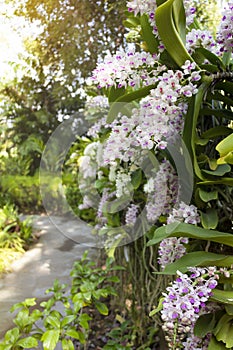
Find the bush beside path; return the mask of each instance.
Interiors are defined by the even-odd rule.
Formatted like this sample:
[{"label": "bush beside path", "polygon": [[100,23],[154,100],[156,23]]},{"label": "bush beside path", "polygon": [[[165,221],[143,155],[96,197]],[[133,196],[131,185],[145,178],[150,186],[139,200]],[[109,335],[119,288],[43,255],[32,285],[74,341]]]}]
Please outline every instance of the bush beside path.
[{"label": "bush beside path", "polygon": [[[66,283],[70,281],[70,271],[74,262],[82,257],[85,250],[89,250],[89,254],[92,259],[98,254],[98,251],[87,245],[87,237],[91,235],[90,229],[85,223],[64,218],[64,217],[33,216],[33,224],[34,230],[40,231],[40,237],[37,243],[32,246],[21,258],[12,264],[12,272],[4,276],[0,281],[0,338],[12,325],[13,316],[9,311],[12,305],[22,301],[26,298],[31,298],[35,297],[40,300],[46,298],[45,291],[52,286],[54,280],[58,278],[61,283]],[[75,235],[75,240],[70,239],[71,235]]]}]

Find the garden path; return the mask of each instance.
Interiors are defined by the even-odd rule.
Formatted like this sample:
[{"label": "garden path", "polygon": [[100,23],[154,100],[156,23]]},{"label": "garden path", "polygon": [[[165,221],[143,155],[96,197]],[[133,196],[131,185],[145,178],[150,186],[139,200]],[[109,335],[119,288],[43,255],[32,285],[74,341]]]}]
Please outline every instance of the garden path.
[{"label": "garden path", "polygon": [[70,278],[69,274],[74,261],[81,258],[85,250],[88,250],[91,258],[98,258],[98,251],[95,247],[95,242],[90,229],[87,224],[78,219],[72,220],[64,217],[48,216],[43,216],[33,216],[32,220],[34,231],[39,231],[39,239],[21,258],[12,264],[12,272],[4,276],[0,281],[0,340],[3,335],[12,325],[12,314],[8,311],[12,305],[25,299],[35,297],[40,300],[45,298],[44,291],[53,286],[53,281],[57,278],[64,283],[69,282]]}]

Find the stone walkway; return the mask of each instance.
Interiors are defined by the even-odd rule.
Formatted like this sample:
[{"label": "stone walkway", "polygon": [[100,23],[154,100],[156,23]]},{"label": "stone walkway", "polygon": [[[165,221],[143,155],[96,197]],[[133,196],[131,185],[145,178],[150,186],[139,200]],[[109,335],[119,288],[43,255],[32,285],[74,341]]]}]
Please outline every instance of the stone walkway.
[{"label": "stone walkway", "polygon": [[33,229],[40,232],[40,237],[37,243],[18,260],[13,263],[12,268],[12,272],[6,275],[0,281],[0,340],[3,335],[12,325],[12,315],[9,311],[10,307],[17,302],[21,302],[26,298],[36,297],[42,300],[45,296],[44,291],[53,286],[53,282],[57,277],[62,283],[67,283],[70,279],[69,274],[74,261],[80,259],[86,249],[89,251],[89,255],[92,259],[97,258],[98,252],[93,236],[89,227],[81,221],[66,219],[63,217],[33,216]]}]

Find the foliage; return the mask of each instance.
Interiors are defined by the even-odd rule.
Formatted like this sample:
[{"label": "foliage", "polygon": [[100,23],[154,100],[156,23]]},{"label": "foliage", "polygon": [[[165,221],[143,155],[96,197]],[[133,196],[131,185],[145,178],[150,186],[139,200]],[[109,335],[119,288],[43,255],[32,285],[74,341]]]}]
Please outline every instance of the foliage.
[{"label": "foliage", "polygon": [[[24,79],[16,79],[12,82],[8,82],[6,86],[1,87],[1,97],[2,101],[1,114],[1,124],[6,124],[7,126],[2,140],[5,144],[5,164],[6,171],[10,169],[10,174],[14,171],[21,175],[33,175],[39,166],[41,154],[43,150],[44,145],[47,141],[51,133],[59,124],[57,116],[58,112],[55,96],[53,96],[52,87],[46,88],[46,76],[40,71],[42,68],[38,66],[38,72],[32,76],[29,69],[25,73]],[[30,61],[28,65],[32,64]]]},{"label": "foliage", "polygon": [[[35,299],[27,299],[23,302],[15,304],[11,310],[13,312],[18,310],[14,320],[16,327],[8,331],[5,335],[4,339],[0,344],[0,349],[12,349],[17,350],[25,348],[37,347],[40,342],[44,349],[51,350],[55,349],[56,345],[60,343],[63,349],[75,349],[75,344],[86,344],[88,340],[88,335],[90,331],[90,324],[91,318],[88,312],[88,307],[95,308],[103,316],[108,315],[108,308],[105,302],[109,295],[117,295],[112,285],[120,281],[111,272],[122,268],[116,266],[112,266],[112,259],[107,259],[105,266],[99,267],[95,266],[95,263],[89,260],[86,252],[80,261],[76,261],[71,272],[72,282],[71,287],[60,283],[57,279],[52,287],[45,292],[49,296],[39,306]],[[57,311],[58,304],[62,303],[63,307],[63,311]]]},{"label": "foliage", "polygon": [[[120,46],[123,42],[123,27],[121,23],[124,13],[119,2],[117,4],[112,1],[78,1],[74,2],[70,1],[36,1],[9,1],[10,8],[15,7],[15,15],[23,18],[30,23],[36,23],[41,29],[38,34],[25,40],[25,54],[21,54],[19,63],[10,62],[16,76],[1,84],[1,124],[7,125],[2,142],[7,143],[6,151],[9,155],[5,161],[6,171],[10,168],[10,173],[17,169],[19,175],[33,175],[39,167],[42,151],[51,134],[60,123],[63,118],[73,116],[79,118],[83,115],[79,112],[83,105],[82,89],[80,90],[83,80],[93,68],[99,55],[108,49],[112,50],[114,44]],[[14,157],[10,156],[13,148]]]},{"label": "foliage", "polygon": [[[22,213],[30,213],[28,214],[36,213],[44,211],[42,200],[40,193],[40,186],[44,186],[46,190],[45,195],[48,193],[51,201],[52,201],[51,205],[54,209],[56,211],[62,210],[61,197],[62,199],[62,193],[59,192],[57,188],[57,183],[59,180],[59,178],[48,176],[43,177],[43,181],[39,182],[39,175],[37,172],[34,176],[6,175],[2,176],[0,182],[0,186],[2,194],[2,202],[5,203],[6,201],[11,203],[17,206]],[[69,185],[71,180],[69,174],[64,174],[63,179],[63,183],[65,187]]]},{"label": "foliage", "polygon": [[[227,349],[233,346],[230,342],[231,302],[232,262],[231,241],[233,214],[232,207],[232,90],[232,3],[228,8],[216,37],[217,42],[195,22],[188,26],[191,13],[187,2],[172,0],[151,2],[144,6],[144,2],[128,1],[130,13],[125,23],[136,34],[136,42],[145,52],[134,49],[106,56],[104,63],[99,63],[93,73],[92,80],[108,98],[109,110],[107,118],[104,111],[100,120],[94,125],[93,142],[86,148],[80,168],[86,181],[86,192],[83,191],[84,205],[94,207],[94,199],[87,194],[91,190],[100,196],[96,230],[105,240],[105,246],[110,256],[117,255],[117,246],[132,243],[132,255],[127,254],[127,247],[123,248],[125,259],[133,275],[132,279],[147,301],[142,307],[159,303],[158,294],[165,293],[166,286],[159,284],[153,300],[146,299],[145,286],[149,281],[152,289],[160,279],[160,275],[180,275],[179,279],[185,278],[195,290],[197,283],[191,281],[192,272],[207,284],[212,272],[218,286],[214,282],[208,290],[204,302],[213,301],[215,306],[220,308],[222,312],[207,311],[212,326],[200,339],[194,338],[199,334],[194,327],[194,320],[186,328],[178,327],[178,311],[170,314],[170,323],[163,329],[170,349],[183,348],[189,343],[196,341],[196,347],[205,345],[207,332],[212,334],[209,349],[219,346]],[[140,279],[141,285],[137,284],[142,269],[138,269],[147,247],[151,249],[152,259],[142,264],[148,272]],[[167,258],[166,245],[171,257],[170,263],[160,270],[156,264],[158,258]],[[179,196],[174,190],[178,188],[173,177],[183,177]],[[172,257],[170,242],[177,244],[177,256]],[[185,248],[180,249],[178,237],[184,238]],[[182,126],[178,122],[177,110],[182,116]],[[195,315],[205,311],[205,302]],[[177,330],[170,325],[177,321]],[[167,291],[177,285],[175,280]],[[187,106],[179,111],[182,102]],[[179,160],[184,158],[180,171]],[[156,312],[163,309],[162,302]],[[147,234],[143,239],[139,239],[143,234]],[[134,282],[126,282],[128,287]],[[179,140],[174,142],[175,134]],[[178,196],[185,197],[184,201]],[[189,190],[191,194],[187,200]]]},{"label": "foliage", "polygon": [[132,329],[132,325],[130,325],[128,321],[122,320],[121,321],[120,326],[114,328],[106,335],[110,338],[107,343],[103,348],[103,350],[130,350],[131,348],[130,339],[130,333]]},{"label": "foliage", "polygon": [[10,269],[10,263],[21,255],[32,241],[33,240],[32,229],[30,219],[21,220],[14,206],[7,204],[0,210],[0,273],[4,272]]},{"label": "foliage", "polygon": [[68,84],[76,85],[80,76],[79,72],[81,71],[81,76],[85,78],[94,67],[98,57],[105,51],[122,44],[124,28],[121,23],[124,15],[123,1],[116,3],[113,1],[89,1],[88,3],[82,0],[74,2],[70,1],[59,1],[55,0],[51,1],[45,0],[42,1],[34,0],[32,1],[20,1],[15,2],[16,10],[16,14],[22,15],[31,22],[39,21],[42,28],[42,32],[37,38],[37,42],[42,60],[44,66],[49,66],[50,74],[55,75],[58,71]]},{"label": "foliage", "polygon": [[[70,195],[71,201],[80,200],[81,192],[83,196],[83,209],[96,213],[95,230],[100,235],[109,256],[124,261],[129,271],[122,280],[121,288],[124,308],[128,294],[129,311],[136,326],[133,333],[135,343],[143,348],[150,346],[152,341],[145,341],[148,327],[160,336],[160,348],[165,338],[169,349],[200,348],[231,348],[232,298],[232,222],[233,218],[232,203],[232,64],[232,9],[229,5],[216,38],[217,42],[193,20],[193,11],[188,1],[175,0],[141,1],[127,1],[130,12],[125,22],[136,45],[126,51],[120,50],[115,54],[108,53],[102,62],[98,63],[90,79],[106,96],[94,96],[87,114],[87,119],[97,121],[87,134],[91,140],[84,149],[79,144],[75,150],[75,159],[67,162],[66,167],[79,168],[80,192],[76,188],[77,196]],[[107,307],[99,298],[112,294],[111,290],[99,288],[99,280],[79,267],[74,274],[74,284],[71,290],[71,298],[66,299],[56,284],[52,302],[42,304],[43,313],[40,317],[45,328],[37,335],[45,347],[53,349],[58,341],[62,339],[64,348],[72,348],[73,328],[69,328],[74,322],[77,340],[84,342],[89,320],[85,319],[85,327],[80,322],[80,313],[86,305],[94,305],[102,314],[107,314]],[[38,46],[42,51],[42,63],[47,56],[46,48],[50,46],[48,32],[54,19],[65,20],[65,13],[61,16],[46,2],[32,9],[26,1],[26,10],[31,12],[32,18],[39,18],[45,25],[44,37],[40,37]],[[51,76],[59,71],[57,62],[63,62],[62,73],[69,83],[69,61],[55,45],[51,61],[50,72]],[[127,347],[132,339],[124,334],[127,324],[122,323],[121,327],[112,331],[109,337],[119,337],[117,343],[111,338],[106,346]],[[66,322],[58,311],[52,310],[50,304],[55,305],[57,298],[63,302],[67,317],[73,316],[72,320]],[[64,34],[55,44],[65,48],[63,39],[69,42]],[[14,331],[18,342],[21,335],[18,331]],[[106,99],[109,105],[106,112]],[[101,114],[100,106],[104,107]],[[44,318],[47,309],[49,313]]]}]

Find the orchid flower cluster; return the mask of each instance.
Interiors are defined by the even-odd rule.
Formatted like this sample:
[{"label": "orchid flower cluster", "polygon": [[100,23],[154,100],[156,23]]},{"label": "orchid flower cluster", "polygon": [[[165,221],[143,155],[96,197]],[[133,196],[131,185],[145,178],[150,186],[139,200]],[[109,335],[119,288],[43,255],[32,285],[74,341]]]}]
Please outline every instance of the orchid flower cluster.
[{"label": "orchid flower cluster", "polygon": [[[114,190],[117,198],[130,194],[131,175],[134,170],[141,167],[141,160],[145,157],[145,152],[155,149],[165,149],[169,142],[175,142],[176,138],[182,132],[184,116],[187,110],[187,99],[197,92],[196,83],[200,80],[201,76],[196,69],[195,63],[188,61],[182,66],[182,70],[165,70],[165,66],[156,65],[155,69],[157,77],[157,86],[151,90],[149,95],[140,101],[139,107],[133,109],[131,117],[119,113],[118,118],[110,125],[103,123],[107,120],[103,117],[93,125],[88,134],[94,136],[103,128],[110,130],[109,136],[101,147],[100,143],[94,143],[84,152],[84,156],[81,161],[80,170],[84,179],[90,178],[89,184],[98,172],[98,167],[103,166],[110,168],[109,176],[108,180],[112,189],[116,185]],[[168,215],[172,209],[177,200],[178,192],[178,181],[175,172],[168,161],[164,160],[160,165],[157,173],[148,179],[144,187],[144,191],[147,196],[146,210],[147,214],[147,218],[150,223],[155,223],[161,215]],[[91,205],[91,200],[85,194],[83,205],[79,208],[86,208]],[[100,106],[100,97],[94,97],[92,102],[88,100],[88,106],[92,106],[94,100],[96,100],[98,110]],[[89,149],[96,149],[90,158]],[[119,165],[122,164],[132,164],[131,167]],[[126,212],[125,222],[128,223],[128,215]],[[106,106],[105,101],[101,101],[104,109]],[[93,160],[93,155],[95,155],[99,159]],[[111,83],[117,82],[117,76]],[[140,212],[138,207],[137,213]]]},{"label": "orchid flower cluster", "polygon": [[[163,269],[169,264],[177,260],[186,254],[186,246],[189,242],[188,238],[184,237],[176,238],[178,237],[172,237],[163,240],[159,245],[158,254],[158,262],[162,269]],[[167,224],[183,222],[194,225],[200,222],[200,217],[197,211],[197,208],[193,205],[188,205],[183,202],[179,202],[178,208],[174,207],[170,213],[167,219]]]},{"label": "orchid flower cluster", "polygon": [[186,40],[186,47],[189,53],[192,54],[196,48],[201,47],[207,49],[212,52],[221,56],[225,52],[229,52],[232,56],[233,40],[233,14],[232,16],[233,8],[233,2],[229,1],[224,7],[222,14],[222,19],[218,30],[217,35],[216,41],[208,30],[202,30],[194,28],[187,33]]},{"label": "orchid flower cluster", "polygon": [[233,46],[233,1],[229,1],[231,2],[228,2],[227,6],[224,7],[222,20],[220,26],[217,36],[217,40],[219,45],[220,45],[220,52],[232,52]]},{"label": "orchid flower cluster", "polygon": [[149,222],[154,223],[159,219],[160,215],[168,215],[171,211],[178,199],[179,189],[178,179],[176,174],[174,170],[168,161],[164,160],[160,165],[155,177],[151,177],[148,181],[144,186],[144,190],[147,195],[146,212],[147,210],[147,218]]},{"label": "orchid flower cluster", "polygon": [[[117,51],[115,55],[107,54],[97,66],[87,84],[96,84],[98,89],[104,88],[119,93],[133,94],[146,89],[147,94],[135,99],[125,113],[120,103],[113,122],[108,122],[107,116],[109,107],[107,98],[99,95],[88,99],[86,114],[89,120],[94,120],[97,113],[98,119],[87,132],[92,141],[86,149],[80,163],[81,178],[80,185],[83,195],[83,203],[80,208],[96,207],[96,230],[102,234],[113,227],[122,224],[130,228],[137,224],[141,213],[145,210],[147,222],[150,226],[163,223],[169,224],[182,223],[196,226],[201,222],[197,207],[180,200],[180,188],[177,171],[169,159],[169,145],[176,145],[177,139],[181,138],[190,98],[197,94],[202,74],[195,62],[188,60],[178,69],[168,68],[160,58],[164,47],[161,43],[156,54],[140,51],[135,47]],[[208,301],[218,282],[218,273],[215,267],[206,268],[189,268],[188,273],[184,274],[178,271],[178,277],[163,294],[164,298],[161,316],[164,323],[163,328],[170,348],[191,350],[207,349],[209,340],[208,335],[204,340],[194,336],[194,326],[200,314],[209,312]],[[198,48],[205,48],[211,52],[223,55],[226,51],[231,53],[233,45],[232,29],[233,17],[233,5],[232,0],[226,7],[216,42],[209,32],[198,29],[189,29],[186,38],[186,48],[191,56]],[[158,262],[163,270],[170,264],[185,255],[189,240],[184,237],[172,237],[161,241],[158,250]],[[133,0],[127,2],[128,10],[136,15],[147,15],[155,36],[159,39],[155,21],[156,0]],[[119,210],[112,224],[106,211],[107,204],[122,203],[128,198],[127,206]],[[195,3],[188,0],[184,2],[188,26],[192,22],[195,15]],[[154,157],[156,165],[148,175],[143,167],[144,161],[149,155]],[[98,195],[93,199],[90,195],[92,187]],[[138,174],[137,182],[133,184],[134,174]],[[229,272],[225,270],[221,272],[227,277]]]},{"label": "orchid flower cluster", "polygon": [[176,135],[181,133],[183,125],[183,119],[187,109],[186,97],[190,97],[197,92],[195,84],[201,77],[199,73],[196,69],[196,64],[187,61],[180,70],[175,71],[169,70],[163,73],[157,77],[157,87],[151,90],[149,95],[140,101],[139,108],[133,109],[131,118],[124,115],[119,116],[118,123],[115,123],[113,128],[107,141],[103,157],[106,164],[110,163],[118,159],[126,162],[130,161],[133,162],[138,156],[138,149],[153,149],[154,147],[162,149],[166,148],[168,141],[173,139]]},{"label": "orchid flower cluster", "polygon": [[193,28],[190,32],[189,31],[186,37],[186,47],[189,53],[192,54],[197,48],[202,47],[209,50],[214,52],[216,47],[216,44],[214,39],[210,32],[207,30],[202,30]]},{"label": "orchid flower cluster", "polygon": [[[107,98],[102,96],[97,96],[88,100],[86,114],[90,120],[97,109],[101,116],[88,132],[88,136],[98,139],[100,133],[104,130],[108,136],[102,145],[98,140],[98,152],[92,156],[85,154],[81,162],[80,169],[84,179],[89,179],[89,185],[93,180],[95,174],[99,180],[102,175],[101,167],[109,168],[108,183],[108,193],[115,193],[116,199],[128,194],[133,171],[141,167],[141,163],[146,151],[152,150],[156,153],[167,148],[169,143],[175,142],[176,137],[182,134],[184,119],[188,106],[188,99],[197,93],[197,85],[202,76],[194,62],[186,61],[180,70],[172,70],[161,64],[158,55],[153,55],[148,52],[138,52],[134,46],[126,51],[120,50],[114,55],[107,54],[102,63],[98,63],[89,81],[99,88],[130,88],[134,90],[144,86],[151,86],[148,96],[139,101],[138,107],[132,109],[131,117],[120,112],[114,122],[109,125],[106,121],[107,109],[109,108]],[[143,189],[147,199],[145,206],[149,222],[155,223],[162,214],[168,217],[168,223],[172,222],[172,209],[178,204],[178,190],[177,176],[169,163],[164,159],[160,164],[158,172],[152,177],[147,179]],[[211,35],[204,31],[193,29],[187,34],[187,47],[191,54],[197,47],[204,47],[210,50],[215,50],[215,44]],[[154,29],[155,25],[154,14],[157,6],[155,0],[139,1],[134,0],[127,3],[129,10],[135,14],[147,14]],[[230,2],[220,28],[224,25],[225,30],[223,34],[227,37],[229,47],[231,39],[231,15],[232,5]],[[140,205],[130,202],[131,206],[125,214],[125,223],[135,221],[141,210]],[[186,9],[187,23],[191,23],[195,12],[195,2],[183,1]],[[87,208],[93,204],[86,193],[82,207]],[[105,216],[101,209],[102,203],[98,210],[98,217]],[[195,217],[191,215],[189,223],[198,223]],[[225,38],[218,37],[218,42],[225,42]],[[97,144],[95,142],[92,147],[96,148]],[[173,212],[174,217],[180,215]],[[86,187],[82,182],[81,187]]]},{"label": "orchid flower cluster", "polygon": [[155,64],[156,55],[154,56],[149,53],[145,52],[136,52],[134,47],[127,52],[119,51],[113,55],[109,54],[105,56],[103,62],[98,63],[96,68],[93,72],[92,77],[88,81],[89,84],[97,84],[98,88],[116,86],[119,88],[130,86],[133,87],[139,87],[141,84],[147,86],[155,83],[157,80],[158,71],[154,70],[152,72],[148,72],[148,67],[153,67]]},{"label": "orchid flower cluster", "polygon": [[163,308],[161,312],[161,317],[164,323],[162,327],[166,335],[166,339],[170,348],[173,349],[181,348],[187,350],[196,350],[207,349],[209,339],[204,339],[199,338],[194,335],[194,325],[201,314],[209,313],[207,303],[212,294],[213,289],[217,286],[219,277],[215,267],[209,267],[207,268],[189,268],[189,273],[183,274],[185,273],[177,272],[178,278],[166,289],[166,293],[163,293]]}]

